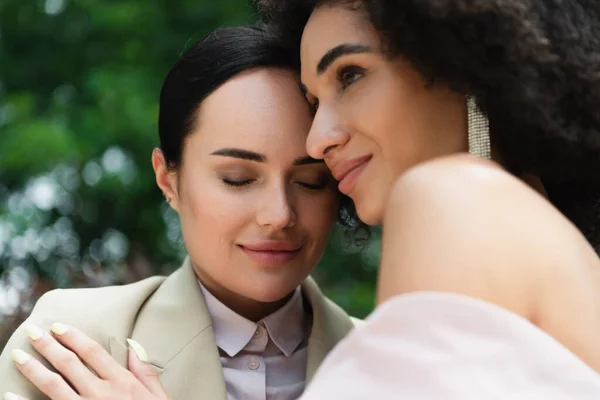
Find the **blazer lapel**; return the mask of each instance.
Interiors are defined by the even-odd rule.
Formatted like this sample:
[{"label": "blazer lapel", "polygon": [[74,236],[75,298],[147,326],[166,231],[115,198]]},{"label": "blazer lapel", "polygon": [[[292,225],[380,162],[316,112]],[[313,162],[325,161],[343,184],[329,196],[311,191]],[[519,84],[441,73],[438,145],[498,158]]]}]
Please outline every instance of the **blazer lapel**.
[{"label": "blazer lapel", "polygon": [[[160,373],[162,383],[171,397],[180,400],[196,400],[200,398],[209,398],[213,400],[227,400],[227,396],[221,363],[212,327],[212,322],[190,261],[187,257],[181,268],[168,277],[140,309],[137,319],[133,322],[131,338],[139,342],[146,350],[150,362]],[[333,347],[351,331],[354,325],[347,313],[324,296],[313,279],[309,277],[301,285],[303,295],[312,308],[313,323],[308,345],[308,355],[306,379],[310,382],[319,366]],[[108,342],[109,352],[122,365],[127,365],[128,350],[126,345],[113,335]]]},{"label": "blazer lapel", "polygon": [[[159,370],[163,384],[171,397],[180,400],[196,400],[200,398],[208,398],[212,400],[226,400],[227,396],[221,364],[212,327],[212,322],[190,261],[187,257],[182,267],[167,278],[141,309],[133,330],[132,338],[140,343],[147,351],[150,363]],[[123,355],[118,348],[123,346],[110,340],[111,352],[118,357]]]},{"label": "blazer lapel", "polygon": [[313,279],[309,277],[302,283],[302,290],[306,298],[312,307],[313,319],[312,330],[309,338],[308,347],[308,357],[306,378],[308,384],[313,377],[317,369],[327,355],[339,341],[340,341],[353,329],[354,325],[347,313],[342,309],[324,296]]},{"label": "blazer lapel", "polygon": [[111,355],[121,366],[127,367],[128,363],[128,350],[126,346],[114,336],[110,336],[108,340],[108,350]]}]

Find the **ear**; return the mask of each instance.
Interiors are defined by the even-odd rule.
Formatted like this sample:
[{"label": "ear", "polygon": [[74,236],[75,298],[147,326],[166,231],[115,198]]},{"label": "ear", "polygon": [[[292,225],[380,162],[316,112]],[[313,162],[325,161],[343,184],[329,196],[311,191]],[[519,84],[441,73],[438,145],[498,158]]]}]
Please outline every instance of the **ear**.
[{"label": "ear", "polygon": [[179,204],[177,171],[169,170],[164,155],[161,149],[155,148],[152,154],[152,163],[156,178],[156,183],[165,196],[168,203],[175,211],[179,213]]}]

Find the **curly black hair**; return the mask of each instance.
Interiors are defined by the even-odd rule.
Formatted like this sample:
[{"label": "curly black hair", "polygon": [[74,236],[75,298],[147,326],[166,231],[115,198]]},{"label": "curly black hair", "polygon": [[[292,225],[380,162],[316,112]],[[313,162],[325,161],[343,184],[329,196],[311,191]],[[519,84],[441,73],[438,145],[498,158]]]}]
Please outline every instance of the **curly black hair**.
[{"label": "curly black hair", "polygon": [[[516,175],[526,172],[540,176],[553,204],[581,229],[596,250],[600,253],[600,3],[595,0],[272,0],[262,0],[259,7],[273,30],[288,47],[298,49],[303,29],[314,8],[321,5],[340,4],[363,13],[379,34],[385,51],[391,57],[402,55],[430,82],[443,82],[458,92],[475,96],[479,106],[489,118],[493,140],[506,162],[508,169]],[[299,67],[299,57],[295,62]]]}]

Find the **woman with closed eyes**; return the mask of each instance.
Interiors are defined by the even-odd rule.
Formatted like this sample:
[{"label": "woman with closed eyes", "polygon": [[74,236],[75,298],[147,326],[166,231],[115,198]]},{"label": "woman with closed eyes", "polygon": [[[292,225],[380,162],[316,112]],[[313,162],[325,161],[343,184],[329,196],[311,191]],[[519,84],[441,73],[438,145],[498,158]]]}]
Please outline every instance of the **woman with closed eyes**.
[{"label": "woman with closed eyes", "polygon": [[[159,124],[160,147],[151,155],[157,184],[180,218],[182,235],[188,254],[181,268],[167,278],[155,277],[121,287],[51,291],[40,299],[29,319],[13,335],[0,357],[0,393],[9,392],[5,398],[12,399],[16,393],[29,399],[145,398],[153,390],[180,400],[204,398],[215,400],[289,400],[298,398],[327,352],[353,328],[353,321],[344,311],[323,296],[309,275],[320,259],[343,200],[325,163],[306,154],[305,142],[312,118],[298,87],[299,80],[287,53],[261,27],[220,29],[196,44],[179,59],[165,79],[160,99]],[[34,348],[63,375],[56,375],[36,360]],[[128,365],[149,389],[120,365]],[[72,345],[70,352],[59,344],[61,340]],[[94,374],[74,356],[82,356]],[[154,376],[160,376],[162,384],[152,386]],[[138,353],[128,356],[126,343]]]}]

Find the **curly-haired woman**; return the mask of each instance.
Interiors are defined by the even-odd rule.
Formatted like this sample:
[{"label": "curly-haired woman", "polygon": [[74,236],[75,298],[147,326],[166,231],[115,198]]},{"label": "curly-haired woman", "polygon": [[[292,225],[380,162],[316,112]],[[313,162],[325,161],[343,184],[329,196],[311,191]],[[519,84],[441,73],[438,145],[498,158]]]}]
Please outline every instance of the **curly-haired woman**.
[{"label": "curly-haired woman", "polygon": [[[359,216],[366,224],[384,224],[384,238],[378,293],[379,308],[363,328],[349,337],[326,362],[318,379],[310,386],[307,398],[368,398],[368,394],[412,398],[546,398],[597,398],[599,394],[600,350],[600,260],[600,100],[600,6],[588,0],[427,0],[323,1],[285,0],[262,4],[280,38],[299,49],[302,87],[316,115],[306,143],[310,156],[324,159],[338,181],[340,190],[352,198]],[[489,162],[460,154],[468,152],[493,160]],[[349,384],[335,385],[343,377]]]}]

